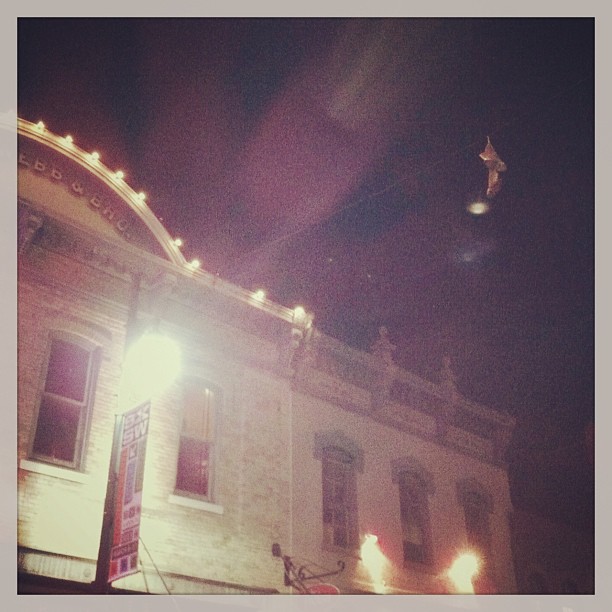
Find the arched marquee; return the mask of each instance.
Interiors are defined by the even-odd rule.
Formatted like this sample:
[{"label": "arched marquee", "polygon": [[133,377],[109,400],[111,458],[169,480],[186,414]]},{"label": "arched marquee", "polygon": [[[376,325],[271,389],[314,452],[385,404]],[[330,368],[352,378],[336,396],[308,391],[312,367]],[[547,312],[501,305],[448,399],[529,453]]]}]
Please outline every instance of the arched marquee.
[{"label": "arched marquee", "polygon": [[42,122],[36,124],[17,118],[18,152],[18,197],[32,207],[86,230],[100,233],[107,239],[121,241],[182,266],[188,265],[178,246],[146,204],[144,194],[136,192],[126,184],[122,171],[112,171],[102,163],[99,154],[95,152],[88,153],[78,147],[70,136],[61,137],[50,132]]}]

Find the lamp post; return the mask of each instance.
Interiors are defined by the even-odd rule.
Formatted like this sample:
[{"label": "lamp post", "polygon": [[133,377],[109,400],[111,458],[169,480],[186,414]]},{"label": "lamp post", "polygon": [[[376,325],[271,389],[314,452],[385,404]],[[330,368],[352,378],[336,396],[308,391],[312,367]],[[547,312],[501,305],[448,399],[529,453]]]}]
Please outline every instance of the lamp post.
[{"label": "lamp post", "polygon": [[[111,582],[121,576],[134,573],[137,559],[141,486],[138,477],[142,478],[151,398],[160,393],[177,377],[180,369],[180,352],[175,342],[166,336],[148,331],[130,346],[124,361],[119,390],[119,408],[115,420],[96,571],[93,587],[96,593],[106,593]],[[118,507],[125,511],[116,516]],[[113,556],[117,557],[113,566]],[[121,562],[126,567],[118,567]]]}]

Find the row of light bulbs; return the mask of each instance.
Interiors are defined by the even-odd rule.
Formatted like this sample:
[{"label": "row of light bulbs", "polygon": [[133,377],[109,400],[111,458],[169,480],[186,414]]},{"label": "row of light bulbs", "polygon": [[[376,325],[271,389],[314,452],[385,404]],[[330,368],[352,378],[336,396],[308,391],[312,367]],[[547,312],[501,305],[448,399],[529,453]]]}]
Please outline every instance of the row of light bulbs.
[{"label": "row of light bulbs", "polygon": [[[86,158],[90,164],[95,165],[100,164],[100,155],[98,151],[94,151],[86,155]],[[60,139],[63,145],[68,148],[72,147],[74,143],[74,139],[71,135],[67,135]],[[122,170],[118,170],[114,174],[110,173],[112,178],[115,182],[122,182],[126,176]],[[197,259],[193,259],[186,264],[190,269],[195,270],[199,269],[202,263]],[[146,194],[142,191],[135,194],[135,197],[138,202],[144,204],[146,201]],[[36,127],[40,132],[44,132],[46,130],[46,126],[43,121],[39,121],[36,125]],[[183,240],[180,238],[175,238],[172,243],[179,248],[183,245]]]},{"label": "row of light bulbs", "polygon": [[[262,303],[266,300],[266,292],[262,289],[256,289],[252,294],[252,298],[255,302]],[[293,310],[294,320],[300,321],[305,320],[306,312],[302,306],[296,306]],[[100,163],[100,154],[96,150],[85,156],[91,165],[96,165]],[[113,175],[110,170],[106,169],[110,174],[114,181],[121,182],[125,179],[125,173],[121,170],[117,170]],[[71,148],[75,142],[71,135],[67,135],[59,139],[66,148]],[[201,262],[196,257],[186,264],[189,269],[195,271],[201,267]],[[135,194],[136,200],[140,203],[145,204],[146,195],[143,191]],[[179,236],[172,241],[177,248],[183,247],[184,241]],[[46,131],[46,126],[42,120],[36,124],[36,128],[41,132]]]}]

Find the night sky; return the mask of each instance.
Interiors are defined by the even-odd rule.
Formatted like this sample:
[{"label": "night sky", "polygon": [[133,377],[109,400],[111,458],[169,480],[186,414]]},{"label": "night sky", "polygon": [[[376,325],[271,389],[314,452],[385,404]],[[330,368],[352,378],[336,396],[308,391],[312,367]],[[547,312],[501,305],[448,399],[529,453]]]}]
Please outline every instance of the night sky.
[{"label": "night sky", "polygon": [[[593,525],[594,323],[594,20],[585,18],[319,19],[20,19],[18,23],[18,115],[32,122],[43,120],[52,133],[72,134],[80,148],[100,151],[102,163],[125,172],[129,186],[147,192],[149,205],[171,234],[183,238],[186,258],[198,257],[206,269],[247,289],[266,288],[269,298],[291,308],[299,303],[314,313],[317,328],[357,348],[369,349],[384,324],[396,346],[397,363],[434,382],[445,354],[451,358],[461,392],[469,398],[516,417],[517,425],[509,456],[514,505],[585,527]],[[465,206],[486,195],[487,171],[480,157],[488,137],[507,168],[488,215],[470,216]]]}]

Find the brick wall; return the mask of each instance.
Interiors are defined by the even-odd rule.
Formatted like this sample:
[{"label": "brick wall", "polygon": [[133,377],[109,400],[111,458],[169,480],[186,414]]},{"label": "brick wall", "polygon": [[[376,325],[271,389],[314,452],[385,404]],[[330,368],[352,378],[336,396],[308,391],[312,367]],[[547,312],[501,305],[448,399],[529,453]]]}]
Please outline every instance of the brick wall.
[{"label": "brick wall", "polygon": [[[97,555],[104,494],[126,330],[128,279],[87,265],[65,254],[52,253],[34,245],[21,261],[19,283],[19,457],[21,461],[19,495],[19,546],[93,560]],[[285,382],[266,369],[258,369],[241,363],[235,349],[230,355],[207,342],[206,329],[215,328],[215,321],[206,321],[206,311],[189,317],[185,306],[177,303],[168,315],[182,342],[185,373],[212,381],[224,391],[218,431],[214,496],[210,507],[191,508],[173,502],[180,425],[181,380],[153,401],[145,474],[141,535],[151,558],[141,545],[140,556],[145,572],[155,565],[164,572],[256,587],[283,589],[281,568],[271,554],[271,543],[289,537],[290,458],[287,442],[289,435],[289,392]],[[103,347],[82,475],[66,469],[44,467],[28,460],[27,454],[41,388],[49,331],[59,328],[87,336]],[[249,336],[235,332],[234,345],[241,347],[237,339],[243,338],[245,354],[262,350],[258,343],[249,347]],[[137,576],[116,583],[134,584]],[[268,355],[276,350],[268,341]]]}]

